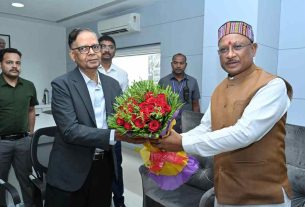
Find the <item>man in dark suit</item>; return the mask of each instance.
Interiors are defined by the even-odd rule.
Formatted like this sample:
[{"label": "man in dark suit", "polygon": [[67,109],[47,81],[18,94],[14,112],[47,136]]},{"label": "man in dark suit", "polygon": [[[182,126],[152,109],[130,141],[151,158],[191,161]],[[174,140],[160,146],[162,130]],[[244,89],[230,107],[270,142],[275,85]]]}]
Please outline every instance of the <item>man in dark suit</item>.
[{"label": "man in dark suit", "polygon": [[108,129],[106,119],[113,111],[112,106],[115,100],[115,97],[121,94],[121,88],[118,82],[112,78],[98,72],[97,68],[100,64],[101,57],[100,48],[96,34],[88,29],[74,29],[69,35],[70,58],[78,65],[74,70],[52,81],[52,111],[58,130],[50,157],[47,178],[46,201],[45,206],[50,207],[91,207],[95,206],[109,207],[111,204],[111,188],[115,173],[116,163],[112,147],[118,139],[122,141],[125,138],[113,130]]}]

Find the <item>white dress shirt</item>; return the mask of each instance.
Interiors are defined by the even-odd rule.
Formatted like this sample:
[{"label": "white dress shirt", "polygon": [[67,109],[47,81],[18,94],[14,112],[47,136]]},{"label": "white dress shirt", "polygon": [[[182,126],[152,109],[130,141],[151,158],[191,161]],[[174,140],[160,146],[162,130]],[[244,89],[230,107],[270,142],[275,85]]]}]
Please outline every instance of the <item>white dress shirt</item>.
[{"label": "white dress shirt", "polygon": [[[279,78],[275,78],[259,90],[257,92],[243,112],[242,116],[235,125],[211,132],[211,116],[210,105],[202,118],[201,124],[188,132],[182,134],[182,143],[183,147],[186,152],[200,155],[204,157],[216,155],[224,152],[231,151],[248,146],[252,143],[260,140],[265,134],[271,130],[275,123],[279,121],[281,117],[285,114],[290,104],[290,100],[287,94],[286,86],[283,80]],[[284,191],[284,203],[282,204],[256,205],[237,205],[240,207],[289,207],[291,202]],[[224,205],[218,204],[216,198],[215,207],[230,207],[234,205]]]},{"label": "white dress shirt", "polygon": [[[89,78],[80,70],[81,73],[84,79],[87,86],[89,92],[92,105],[94,110],[97,127],[98,128],[103,129],[107,129],[108,127],[106,118],[106,111],[105,100],[102,85],[98,73],[97,75],[98,81],[97,83]],[[115,130],[111,130],[110,137],[109,145],[113,145],[116,143],[114,139]]]},{"label": "white dress shirt", "polygon": [[110,68],[107,70],[105,70],[101,64],[98,70],[100,72],[111,77],[115,79],[119,82],[119,84],[121,87],[122,91],[125,91],[127,88],[129,83],[128,78],[128,73],[124,70],[113,64],[111,64]]}]

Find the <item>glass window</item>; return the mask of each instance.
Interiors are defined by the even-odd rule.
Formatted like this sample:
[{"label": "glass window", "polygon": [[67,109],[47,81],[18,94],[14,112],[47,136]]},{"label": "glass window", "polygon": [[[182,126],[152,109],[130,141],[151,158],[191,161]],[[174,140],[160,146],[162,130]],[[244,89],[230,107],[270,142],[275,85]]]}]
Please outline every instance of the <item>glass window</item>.
[{"label": "glass window", "polygon": [[113,63],[123,69],[128,73],[129,85],[131,85],[134,81],[145,80],[152,80],[156,83],[158,83],[160,76],[160,44],[154,44],[152,45],[148,45],[135,47],[123,48],[117,49],[115,57],[113,59]]}]

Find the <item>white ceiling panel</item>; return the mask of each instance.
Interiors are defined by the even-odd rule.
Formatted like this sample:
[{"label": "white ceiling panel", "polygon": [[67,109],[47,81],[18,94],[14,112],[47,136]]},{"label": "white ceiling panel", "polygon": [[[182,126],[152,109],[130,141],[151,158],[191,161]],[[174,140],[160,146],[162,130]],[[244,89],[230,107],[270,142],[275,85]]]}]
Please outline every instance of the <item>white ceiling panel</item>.
[{"label": "white ceiling panel", "polygon": [[[0,16],[22,19],[47,22],[62,25],[68,27],[76,25],[85,23],[91,21],[98,20],[112,13],[119,13],[132,8],[139,7],[154,3],[159,0],[0,0]],[[22,8],[11,7],[11,2],[19,2],[24,4],[25,6]]]}]

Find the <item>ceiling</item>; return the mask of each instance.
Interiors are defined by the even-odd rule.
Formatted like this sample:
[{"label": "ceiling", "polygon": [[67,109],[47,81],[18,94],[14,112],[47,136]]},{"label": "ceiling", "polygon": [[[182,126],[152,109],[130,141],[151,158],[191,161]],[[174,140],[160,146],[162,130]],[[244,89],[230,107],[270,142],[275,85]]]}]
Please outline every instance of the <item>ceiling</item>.
[{"label": "ceiling", "polygon": [[[81,24],[102,19],[106,17],[132,9],[142,7],[153,3],[159,0],[0,0],[0,16],[4,17],[21,19],[25,20],[42,22],[61,25],[67,27],[72,27]],[[19,2],[24,4],[25,6],[22,8],[11,7],[11,2]]]}]

